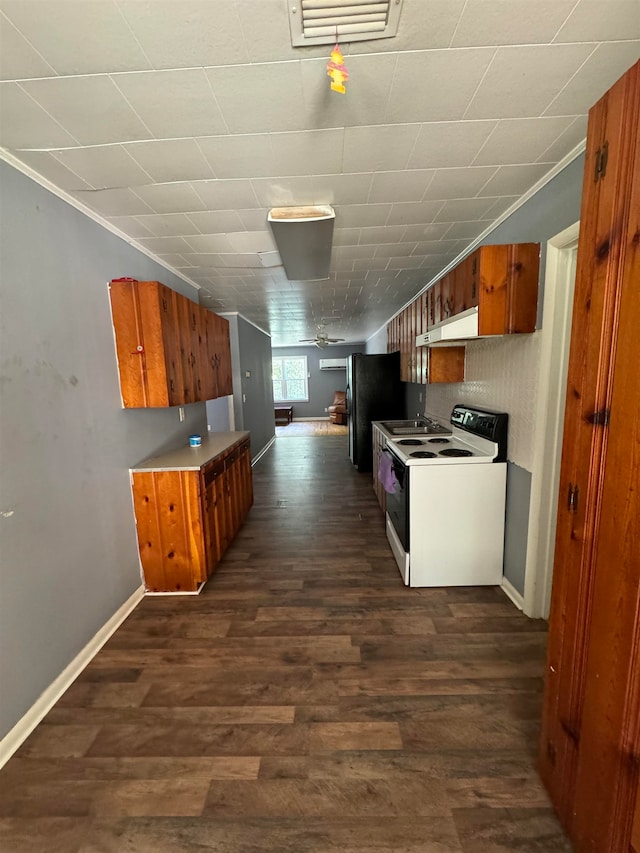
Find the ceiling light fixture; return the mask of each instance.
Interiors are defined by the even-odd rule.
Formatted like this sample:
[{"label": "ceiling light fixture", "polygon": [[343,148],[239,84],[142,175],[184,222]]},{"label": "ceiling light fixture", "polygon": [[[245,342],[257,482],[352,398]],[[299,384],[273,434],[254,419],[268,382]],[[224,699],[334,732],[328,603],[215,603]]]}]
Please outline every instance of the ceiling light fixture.
[{"label": "ceiling light fixture", "polygon": [[335,212],[328,204],[317,206],[289,207],[272,208],[269,212],[268,220],[287,278],[296,281],[328,279],[329,272]]}]

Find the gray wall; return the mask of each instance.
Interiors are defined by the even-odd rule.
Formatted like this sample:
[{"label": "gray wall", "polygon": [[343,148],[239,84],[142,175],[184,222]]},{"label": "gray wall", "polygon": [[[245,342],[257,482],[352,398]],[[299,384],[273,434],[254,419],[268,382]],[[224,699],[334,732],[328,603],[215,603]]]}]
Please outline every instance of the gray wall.
[{"label": "gray wall", "polygon": [[275,427],[271,371],[271,338],[239,315],[237,319],[237,328],[239,357],[240,389],[238,394],[234,383],[234,399],[239,398],[242,406],[242,425],[236,427],[250,431],[252,458],[256,457],[272,439],[275,433]]},{"label": "gray wall", "polygon": [[0,161],[0,193],[2,200],[0,299],[0,549],[0,738],[10,729],[141,583],[128,468],[150,454],[187,441],[189,433],[206,431],[205,404],[187,405],[185,422],[179,423],[178,409],[122,410],[121,405],[107,286],[110,279],[123,276],[159,280],[193,299],[197,294],[193,288],[13,168]]},{"label": "gray wall", "polygon": [[331,405],[335,391],[344,391],[346,387],[346,370],[319,370],[319,360],[329,358],[343,358],[354,352],[360,353],[365,351],[365,345],[346,344],[342,345],[337,344],[321,349],[314,346],[286,347],[273,348],[273,356],[307,356],[309,401],[293,403],[293,418],[328,418],[325,408]]}]

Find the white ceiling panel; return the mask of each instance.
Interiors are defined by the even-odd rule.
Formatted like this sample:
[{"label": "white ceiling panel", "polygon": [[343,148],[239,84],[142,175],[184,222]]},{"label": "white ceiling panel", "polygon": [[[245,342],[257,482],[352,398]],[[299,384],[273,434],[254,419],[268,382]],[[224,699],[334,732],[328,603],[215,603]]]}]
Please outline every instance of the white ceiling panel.
[{"label": "white ceiling panel", "polygon": [[90,145],[129,141],[133,139],[147,139],[151,137],[151,133],[136,114],[110,78],[105,75],[65,77],[24,81],[20,84],[25,91],[83,145]]},{"label": "white ceiling panel", "polygon": [[100,72],[144,69],[152,67],[113,0],[45,0],[2,0],[0,8],[35,50],[61,75],[95,74]]},{"label": "white ceiling panel", "polygon": [[410,121],[430,122],[456,120],[463,118],[466,110],[495,52],[494,48],[476,48],[460,50],[421,51],[399,55],[385,116],[386,123],[398,123]]},{"label": "white ceiling panel", "polygon": [[212,179],[215,175],[195,139],[172,139],[140,142],[124,145],[125,149],[154,181],[160,183]]},{"label": "white ceiling panel", "polygon": [[575,5],[576,0],[469,0],[465,6],[449,46],[460,47],[491,45],[512,45],[544,43],[553,41],[554,37]]},{"label": "white ceiling panel", "polygon": [[[588,109],[640,55],[640,0],[404,0],[397,37],[342,44],[348,76],[345,95],[331,92],[326,68],[331,46],[292,48],[285,0],[0,0],[0,104],[0,155],[75,199],[177,272],[207,289],[200,298],[215,309],[240,312],[284,345],[311,336],[322,317],[333,317],[341,336],[355,343],[373,333],[526,195],[584,143]],[[267,220],[270,207],[332,204],[336,213],[330,279],[320,282],[290,282],[286,278]]]},{"label": "white ceiling panel", "polygon": [[134,187],[151,184],[153,180],[126,151],[121,145],[109,145],[107,146],[96,146],[55,151],[54,156],[66,167],[96,189],[115,188],[129,185]]},{"label": "white ceiling panel", "polygon": [[597,45],[591,44],[543,45],[499,48],[479,88],[464,115],[465,119],[482,119],[537,116],[542,115],[558,92],[558,79],[569,79],[587,59]]},{"label": "white ceiling panel", "polygon": [[573,122],[573,118],[564,116],[556,118],[530,118],[501,120],[474,161],[474,166],[526,163],[536,162],[539,158]]},{"label": "white ceiling panel", "polygon": [[640,39],[640,5],[637,0],[579,0],[566,22],[560,29],[555,38],[555,42],[610,41],[636,39]]},{"label": "white ceiling panel", "polygon": [[230,2],[204,2],[200,0],[117,0],[117,5],[135,37],[155,69],[170,68],[199,67],[215,64],[229,64],[245,62],[249,59],[235,4]]},{"label": "white ceiling panel", "polygon": [[348,127],[344,133],[344,145],[343,168],[345,172],[372,172],[382,168],[397,170],[406,168],[411,154],[414,149],[420,128],[419,124],[407,124],[403,125],[384,125],[361,127]]},{"label": "white ceiling panel", "polygon": [[0,79],[8,80],[55,75],[55,71],[15,27],[0,11]]},{"label": "white ceiling panel", "polygon": [[73,146],[79,144],[76,139],[21,88],[18,83],[0,83],[0,106],[2,113],[0,124],[0,145],[9,149],[52,148],[69,145]]},{"label": "white ceiling panel", "polygon": [[203,136],[227,132],[227,127],[210,87],[207,77],[202,69],[159,71],[114,75],[113,81],[154,137],[160,139],[166,139],[189,136]]},{"label": "white ceiling panel", "polygon": [[[558,93],[551,102],[544,113],[548,115],[565,115],[571,113],[586,113],[593,102],[601,97],[626,70],[640,58],[640,44],[636,42],[618,42],[599,45],[586,62]],[[640,0],[638,6],[640,15]]]}]

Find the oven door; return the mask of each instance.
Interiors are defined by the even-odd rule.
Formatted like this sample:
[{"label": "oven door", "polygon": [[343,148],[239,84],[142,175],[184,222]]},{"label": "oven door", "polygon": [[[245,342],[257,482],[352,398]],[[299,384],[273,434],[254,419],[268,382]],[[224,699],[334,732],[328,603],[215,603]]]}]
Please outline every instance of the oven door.
[{"label": "oven door", "polygon": [[397,484],[395,492],[387,492],[386,532],[389,543],[404,584],[408,586],[410,582],[409,525],[409,477],[410,469],[390,451],[388,451],[392,461],[392,468]]}]

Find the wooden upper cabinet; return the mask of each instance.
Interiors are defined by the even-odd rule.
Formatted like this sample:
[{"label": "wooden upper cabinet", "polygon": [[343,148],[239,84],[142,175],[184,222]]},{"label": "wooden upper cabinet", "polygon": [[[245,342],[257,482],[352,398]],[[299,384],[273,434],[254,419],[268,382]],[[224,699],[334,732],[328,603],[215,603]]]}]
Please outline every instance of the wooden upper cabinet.
[{"label": "wooden upper cabinet", "polygon": [[110,296],[122,400],[124,408],[176,406],[207,400],[232,393],[231,365],[228,322],[157,281],[138,282],[129,278],[110,282]]},{"label": "wooden upper cabinet", "polygon": [[540,245],[535,243],[479,247],[427,291],[427,319],[429,328],[472,307],[478,306],[479,335],[499,335],[534,332],[536,326]]}]

